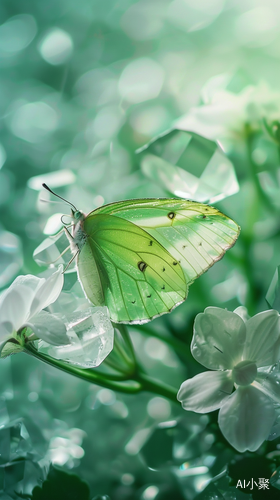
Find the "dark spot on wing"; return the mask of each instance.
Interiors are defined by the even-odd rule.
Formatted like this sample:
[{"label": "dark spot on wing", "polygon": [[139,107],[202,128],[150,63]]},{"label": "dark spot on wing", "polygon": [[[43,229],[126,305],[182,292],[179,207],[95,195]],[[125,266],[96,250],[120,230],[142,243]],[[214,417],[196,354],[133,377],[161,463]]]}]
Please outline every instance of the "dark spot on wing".
[{"label": "dark spot on wing", "polygon": [[138,263],[138,267],[141,272],[144,272],[147,267],[147,264],[145,262],[141,261]]},{"label": "dark spot on wing", "polygon": [[149,246],[152,246],[153,242],[154,241],[150,241],[149,244]]},{"label": "dark spot on wing", "polygon": [[199,246],[202,246],[202,242],[201,243],[200,241]]},{"label": "dark spot on wing", "polygon": [[136,301],[135,300],[130,303],[135,304]]},{"label": "dark spot on wing", "polygon": [[152,297],[151,296],[151,294],[146,297],[148,298]]},{"label": "dark spot on wing", "polygon": [[205,219],[206,217],[206,215],[203,215],[202,218]]},{"label": "dark spot on wing", "polygon": [[163,268],[162,271],[165,272],[165,268]]},{"label": "dark spot on wing", "polygon": [[174,261],[173,264],[174,266],[178,264],[178,262]]},{"label": "dark spot on wing", "polygon": [[167,216],[168,216],[168,218],[172,220],[172,218],[173,220],[175,216],[175,212],[169,212]]},{"label": "dark spot on wing", "polygon": [[165,289],[165,285],[164,284],[161,288],[163,291]]},{"label": "dark spot on wing", "polygon": [[186,245],[184,245],[183,244],[182,249],[185,249],[186,247]]}]

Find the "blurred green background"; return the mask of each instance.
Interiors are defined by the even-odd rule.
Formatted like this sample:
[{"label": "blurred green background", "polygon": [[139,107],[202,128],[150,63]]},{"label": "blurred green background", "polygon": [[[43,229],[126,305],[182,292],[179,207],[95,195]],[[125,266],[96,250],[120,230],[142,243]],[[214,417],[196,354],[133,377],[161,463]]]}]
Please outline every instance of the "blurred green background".
[{"label": "blurred green background", "polygon": [[[276,0],[172,0],[80,0],[36,1],[2,0],[0,4],[0,103],[1,125],[0,150],[0,285],[4,290],[18,274],[38,274],[42,271],[33,260],[32,253],[45,236],[58,230],[53,213],[67,211],[66,207],[39,202],[41,197],[48,198],[48,193],[42,194],[41,183],[45,182],[86,213],[101,204],[123,199],[169,196],[161,185],[148,179],[140,169],[140,155],[134,152],[157,135],[169,129],[174,121],[200,102],[201,90],[209,79],[220,73],[239,75],[239,90],[248,84],[264,81],[277,91],[280,74],[280,5]],[[72,498],[93,498],[98,495],[108,495],[111,500],[176,500],[196,498],[209,479],[219,473],[234,455],[215,426],[216,417],[188,414],[165,399],[150,395],[124,396],[83,382],[21,354],[0,362],[1,405],[0,450],[0,490],[3,498],[29,498],[33,488],[45,479],[49,462],[62,467],[64,471],[76,474],[89,485],[90,493],[78,493]],[[244,239],[218,264],[191,286],[189,300],[171,314],[153,322],[146,331],[133,329],[132,338],[138,355],[153,376],[178,388],[182,381],[203,369],[190,356],[188,348],[192,334],[192,323],[195,315],[210,304],[231,309],[246,304],[253,314],[266,307],[265,295],[279,260],[279,217],[277,205],[280,190],[273,194],[274,211],[269,211],[265,203],[261,206],[249,171],[243,138],[229,155],[234,165],[240,186],[239,193],[218,203],[218,207],[244,227]],[[279,184],[278,159],[274,143],[259,131],[252,148],[265,150],[265,160],[256,162],[258,172],[268,171]],[[157,336],[185,343],[185,352],[179,355]],[[233,486],[226,498],[244,498]],[[250,211],[254,201],[256,209],[253,217]],[[168,426],[156,427],[167,420]]]}]

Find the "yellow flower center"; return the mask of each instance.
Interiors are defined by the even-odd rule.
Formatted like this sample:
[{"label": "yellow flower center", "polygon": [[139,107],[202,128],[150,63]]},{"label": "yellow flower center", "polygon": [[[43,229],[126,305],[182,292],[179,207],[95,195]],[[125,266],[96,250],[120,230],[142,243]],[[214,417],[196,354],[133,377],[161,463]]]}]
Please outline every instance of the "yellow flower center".
[{"label": "yellow flower center", "polygon": [[238,385],[243,386],[250,385],[255,379],[257,375],[257,367],[254,361],[246,360],[242,361],[235,366],[232,371],[232,375],[234,383]]}]

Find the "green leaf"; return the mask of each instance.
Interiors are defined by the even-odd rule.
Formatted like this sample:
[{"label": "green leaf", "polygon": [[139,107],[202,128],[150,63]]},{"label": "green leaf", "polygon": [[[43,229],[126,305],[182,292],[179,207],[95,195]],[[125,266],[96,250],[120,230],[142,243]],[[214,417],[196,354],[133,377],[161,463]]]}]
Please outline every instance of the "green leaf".
[{"label": "green leaf", "polygon": [[280,266],[277,266],[265,298],[267,303],[270,308],[275,309],[279,312],[280,312]]},{"label": "green leaf", "polygon": [[188,466],[196,466],[195,459],[209,449],[209,445],[207,442],[208,431],[206,431],[206,426],[208,421],[207,417],[202,420],[200,415],[189,412],[183,421],[177,421],[163,422],[154,427],[148,437],[140,452],[145,462],[149,468],[156,470],[176,465],[181,465],[184,471],[184,462],[188,462]]},{"label": "green leaf", "polygon": [[90,500],[90,491],[88,485],[84,482],[76,475],[70,474],[58,469],[51,465],[46,481],[43,482],[42,487],[37,486],[33,489],[32,496],[32,500]]},{"label": "green leaf", "polygon": [[165,465],[172,465],[174,440],[176,432],[176,425],[172,424],[168,426],[161,423],[152,433],[142,448],[141,453],[148,467],[155,470]]}]

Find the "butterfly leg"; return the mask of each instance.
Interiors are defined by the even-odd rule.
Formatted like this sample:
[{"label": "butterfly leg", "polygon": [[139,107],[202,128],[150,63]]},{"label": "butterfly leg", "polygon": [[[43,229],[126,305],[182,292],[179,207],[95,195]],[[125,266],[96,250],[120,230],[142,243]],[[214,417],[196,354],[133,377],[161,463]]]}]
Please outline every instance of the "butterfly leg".
[{"label": "butterfly leg", "polygon": [[70,260],[64,269],[62,273],[63,274],[64,274],[71,264],[78,254],[79,252],[79,250],[77,250],[77,251]]},{"label": "butterfly leg", "polygon": [[70,232],[67,227],[64,226],[64,230],[67,238],[70,243],[70,248],[73,255],[73,256],[68,263],[63,271],[64,274],[80,251],[79,250],[75,242],[74,238]]},{"label": "butterfly leg", "polygon": [[65,234],[70,244],[71,252],[76,254],[76,253],[78,249],[73,236],[70,232],[67,227],[64,226],[63,230],[65,231]]}]

